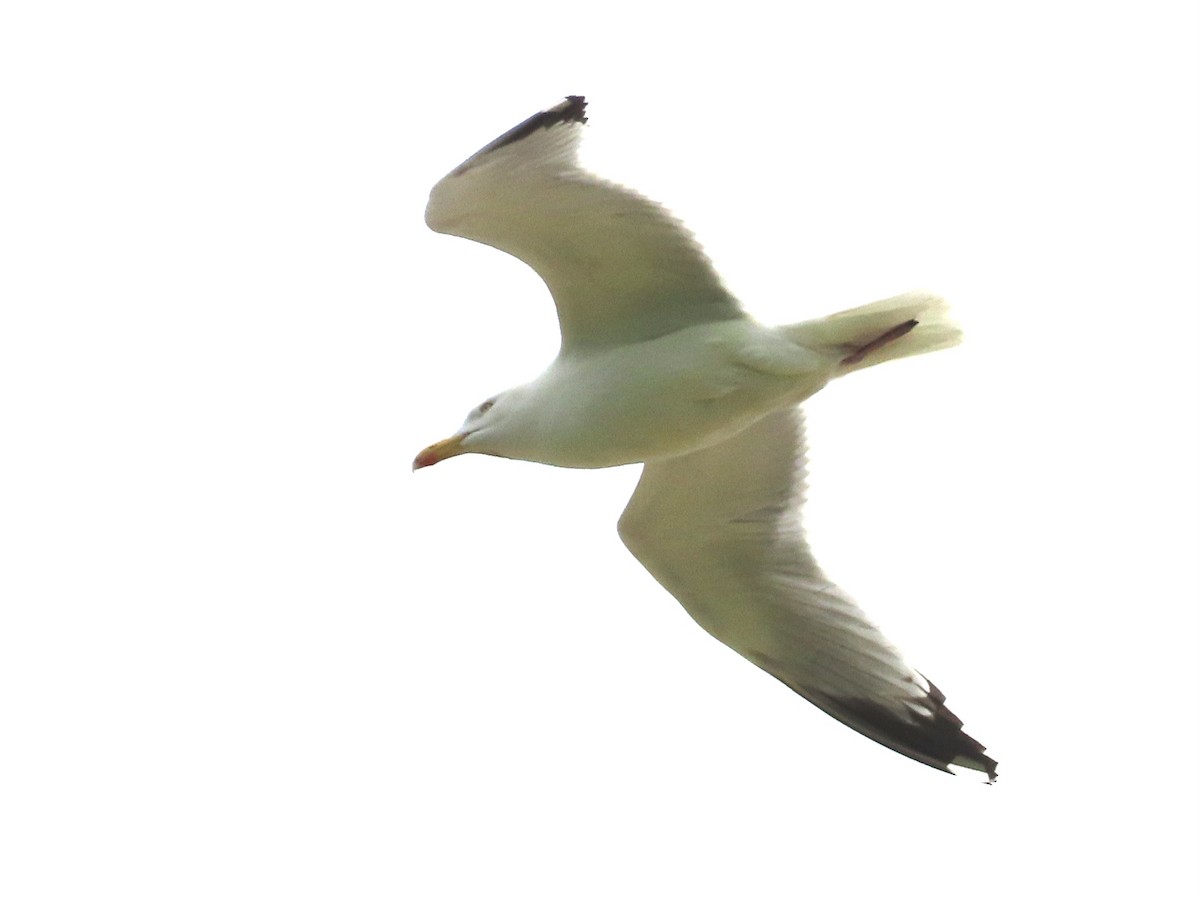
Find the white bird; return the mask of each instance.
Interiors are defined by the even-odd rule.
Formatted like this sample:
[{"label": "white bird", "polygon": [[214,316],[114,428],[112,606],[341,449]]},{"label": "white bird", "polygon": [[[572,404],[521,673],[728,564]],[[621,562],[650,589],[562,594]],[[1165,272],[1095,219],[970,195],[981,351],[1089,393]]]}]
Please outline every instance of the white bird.
[{"label": "white bird", "polygon": [[572,96],[521,123],[474,154],[434,186],[425,214],[429,228],[497,247],[530,265],[548,285],[559,315],[562,347],[540,377],[490,398],[471,411],[458,433],[419,452],[413,470],[468,452],[570,467],[594,468],[644,462],[641,478],[617,528],[628,549],[706,631],[834,717],[886,747],[936,768],[965,767],[996,778],[996,764],[945,706],[943,693],[907,663],[847,595],[825,577],[813,558],[800,526],[805,446],[799,404],[834,378],[885,361],[951,346],[961,338],[939,297],[914,292],[805,323],[771,329],[746,316],[688,231],[662,207],[630,190],[599,178],[578,165],[577,148],[586,118],[584,97]]}]

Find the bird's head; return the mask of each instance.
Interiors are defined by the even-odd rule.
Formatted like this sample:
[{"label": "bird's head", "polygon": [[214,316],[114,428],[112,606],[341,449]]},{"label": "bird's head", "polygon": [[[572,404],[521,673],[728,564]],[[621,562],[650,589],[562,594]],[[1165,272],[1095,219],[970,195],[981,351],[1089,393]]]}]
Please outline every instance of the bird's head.
[{"label": "bird's head", "polygon": [[520,417],[516,413],[518,405],[513,400],[518,390],[507,391],[485,400],[470,411],[459,430],[450,437],[430,445],[417,454],[413,462],[413,471],[435,464],[451,457],[469,453],[479,453],[496,456],[510,456],[504,450],[507,443],[506,437]]}]

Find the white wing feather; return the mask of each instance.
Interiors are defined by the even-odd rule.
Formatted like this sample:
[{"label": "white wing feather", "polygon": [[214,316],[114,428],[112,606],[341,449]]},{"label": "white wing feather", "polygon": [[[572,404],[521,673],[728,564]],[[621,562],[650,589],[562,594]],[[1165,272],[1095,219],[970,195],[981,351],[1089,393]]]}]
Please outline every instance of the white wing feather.
[{"label": "white wing feather", "polygon": [[962,731],[962,722],[944,707],[944,695],[909,665],[845,593],[828,581],[817,566],[804,539],[799,514],[803,488],[803,439],[800,412],[788,409],[771,414],[733,438],[717,446],[662,462],[648,463],[618,526],[622,538],[633,554],[703,628],[828,713],[890,749],[937,768],[957,765],[982,771],[994,780],[996,764],[982,752],[985,748]]},{"label": "white wing feather", "polygon": [[426,211],[426,223],[435,231],[460,236],[493,246],[529,264],[548,285],[557,307],[564,351],[583,347],[649,340],[692,325],[741,317],[742,312],[689,232],[661,206],[626,188],[602,180],[578,166],[577,149],[585,118],[583,97],[570,97],[551,109],[535,115],[484,147],[434,186]]}]

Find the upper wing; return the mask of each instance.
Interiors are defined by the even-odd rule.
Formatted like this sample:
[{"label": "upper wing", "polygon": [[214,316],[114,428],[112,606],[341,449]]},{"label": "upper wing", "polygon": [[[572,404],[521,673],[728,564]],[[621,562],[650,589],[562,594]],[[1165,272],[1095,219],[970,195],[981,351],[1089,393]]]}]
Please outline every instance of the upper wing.
[{"label": "upper wing", "polygon": [[770,415],[723,444],[662,462],[648,463],[618,526],[622,538],[633,554],[706,630],[834,717],[876,741],[915,760],[946,771],[951,764],[983,771],[994,781],[997,764],[983,753],[984,747],[962,731],[962,722],[945,707],[942,692],[908,665],[846,594],[826,579],[814,561],[803,536],[798,513],[803,491],[803,438],[800,411],[784,410]]},{"label": "upper wing", "polygon": [[548,285],[557,307],[564,348],[647,340],[691,325],[743,316],[735,299],[724,289],[711,264],[688,231],[662,207],[632,191],[597,178],[577,165],[577,150],[587,102],[574,95],[523,122],[470,157],[434,186],[426,211],[426,221],[431,229],[485,243],[519,258],[533,268]]}]

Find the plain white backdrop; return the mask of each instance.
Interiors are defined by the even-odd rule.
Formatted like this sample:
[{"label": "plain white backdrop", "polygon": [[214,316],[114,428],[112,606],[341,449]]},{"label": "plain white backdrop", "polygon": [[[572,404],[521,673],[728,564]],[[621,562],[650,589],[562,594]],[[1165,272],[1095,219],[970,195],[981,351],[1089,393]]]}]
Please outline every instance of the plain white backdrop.
[{"label": "plain white backdrop", "polygon": [[[0,15],[0,617],[0,883],[5,897],[828,897],[1195,896],[1198,879],[1198,382],[1200,84],[1195,3],[767,4],[303,3],[10,3]],[[734,291],[765,321],[795,321],[920,287],[945,294],[968,332],[962,348],[872,370],[834,385],[810,402],[810,536],[826,569],[859,599],[1001,763],[992,788],[921,767],[847,730],[702,633],[621,547],[614,528],[638,470],[575,472],[471,456],[411,475],[414,452],[452,431],[472,404],[539,371],[557,349],[552,305],[535,275],[500,252],[426,231],[421,217],[430,185],[484,142],[568,92],[590,97],[589,162],[674,207],[696,231]]]}]

